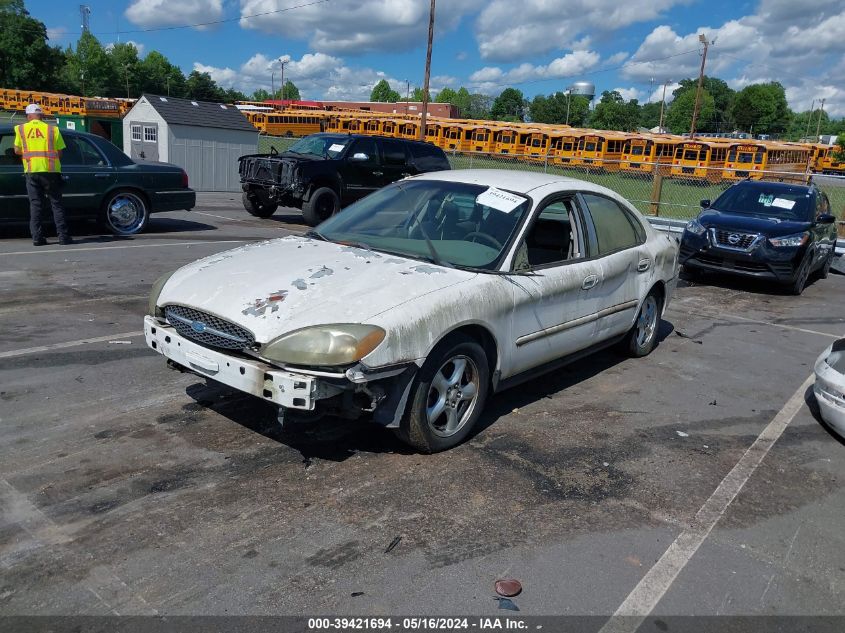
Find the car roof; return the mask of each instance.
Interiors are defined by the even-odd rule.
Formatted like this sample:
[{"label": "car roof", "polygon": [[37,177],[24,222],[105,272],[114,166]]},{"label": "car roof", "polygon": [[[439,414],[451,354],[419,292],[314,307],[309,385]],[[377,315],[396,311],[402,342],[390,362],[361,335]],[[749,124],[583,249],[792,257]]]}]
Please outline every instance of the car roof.
[{"label": "car roof", "polygon": [[426,141],[421,141],[417,139],[410,139],[393,137],[375,134],[362,134],[338,132],[320,132],[309,136],[326,136],[350,138],[356,139],[365,138],[377,138],[386,139],[406,143],[423,143],[437,148],[437,146]]},{"label": "car roof", "polygon": [[521,193],[526,193],[543,186],[554,184],[559,184],[567,188],[574,188],[585,191],[608,192],[606,188],[583,180],[539,172],[502,169],[457,169],[455,170],[425,173],[412,177],[416,180],[435,180],[484,185]]},{"label": "car roof", "polygon": [[811,183],[809,185],[805,184],[762,180],[744,180],[734,184],[733,187],[739,187],[757,189],[765,189],[769,191],[800,191],[810,192],[816,189],[815,185]]}]

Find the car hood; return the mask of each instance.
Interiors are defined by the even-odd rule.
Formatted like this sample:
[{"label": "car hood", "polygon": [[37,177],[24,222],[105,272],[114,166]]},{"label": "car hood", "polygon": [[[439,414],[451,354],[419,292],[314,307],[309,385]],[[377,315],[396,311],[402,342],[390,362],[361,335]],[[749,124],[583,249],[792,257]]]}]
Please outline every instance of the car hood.
[{"label": "car hood", "polygon": [[811,223],[792,220],[779,220],[758,216],[727,213],[713,209],[701,213],[698,219],[701,224],[707,228],[714,228],[723,230],[754,233],[760,233],[768,237],[778,237],[806,231],[811,227]]},{"label": "car hood", "polygon": [[412,259],[308,238],[290,236],[264,242],[250,244],[202,259],[177,270],[165,284],[159,297],[158,305],[177,304],[193,307],[247,327],[261,344],[286,332],[311,325],[334,323],[364,323],[379,314],[414,299],[475,277],[476,273],[438,266]]}]

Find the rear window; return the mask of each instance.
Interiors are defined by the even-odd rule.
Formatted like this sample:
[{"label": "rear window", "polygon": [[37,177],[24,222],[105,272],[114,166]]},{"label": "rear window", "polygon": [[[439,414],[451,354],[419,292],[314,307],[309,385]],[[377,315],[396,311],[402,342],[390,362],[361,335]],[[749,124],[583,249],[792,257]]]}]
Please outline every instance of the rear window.
[{"label": "rear window", "polygon": [[414,163],[419,170],[428,171],[433,171],[449,169],[449,163],[441,149],[433,145],[421,143],[415,143],[409,145],[410,150]]}]

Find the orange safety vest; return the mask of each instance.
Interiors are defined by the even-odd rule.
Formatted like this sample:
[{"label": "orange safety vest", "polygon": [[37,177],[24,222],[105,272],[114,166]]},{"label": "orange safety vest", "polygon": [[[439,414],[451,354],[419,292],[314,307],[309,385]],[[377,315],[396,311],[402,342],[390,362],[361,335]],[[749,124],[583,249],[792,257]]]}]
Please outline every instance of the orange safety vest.
[{"label": "orange safety vest", "polygon": [[57,126],[47,124],[39,120],[33,120],[15,127],[20,142],[25,173],[44,172],[61,173],[58,150],[65,148]]}]

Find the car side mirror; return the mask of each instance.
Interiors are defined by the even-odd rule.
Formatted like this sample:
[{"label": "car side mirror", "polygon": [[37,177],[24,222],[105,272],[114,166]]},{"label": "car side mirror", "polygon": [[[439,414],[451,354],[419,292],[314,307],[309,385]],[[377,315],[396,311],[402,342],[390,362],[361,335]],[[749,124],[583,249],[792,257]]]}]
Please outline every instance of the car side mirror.
[{"label": "car side mirror", "polygon": [[700,203],[701,208],[709,208],[711,205],[711,200],[707,199],[703,199]]},{"label": "car side mirror", "polygon": [[816,222],[820,224],[832,224],[836,221],[836,217],[834,215],[826,213],[822,213],[816,218]]},{"label": "car side mirror", "polygon": [[369,160],[369,156],[365,153],[363,153],[359,152],[352,155],[351,160],[354,161],[359,161],[361,162]]}]

